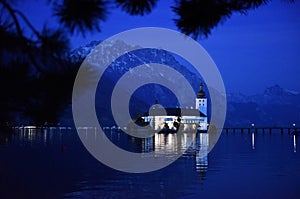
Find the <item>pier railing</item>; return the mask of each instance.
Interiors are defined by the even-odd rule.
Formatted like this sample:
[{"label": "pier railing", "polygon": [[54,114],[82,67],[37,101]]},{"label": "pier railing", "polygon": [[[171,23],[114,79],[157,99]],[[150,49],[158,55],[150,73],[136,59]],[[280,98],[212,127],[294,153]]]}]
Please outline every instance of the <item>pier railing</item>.
[{"label": "pier railing", "polygon": [[244,132],[249,133],[271,133],[274,131],[276,131],[282,133],[287,133],[289,134],[299,132],[300,128],[298,127],[225,127],[224,126],[223,131],[227,133],[233,132],[233,133],[237,132],[244,133]]},{"label": "pier railing", "polygon": [[[218,129],[228,134],[229,133],[267,133],[278,132],[282,133],[295,134],[295,133],[300,135],[300,127],[292,126],[288,127],[288,126],[263,127],[253,126],[251,127],[223,127],[222,129]],[[19,126],[16,126],[12,127],[5,127],[5,129],[22,130],[28,130],[37,129],[46,130],[44,129],[51,130],[61,130],[59,131],[66,130],[73,130],[74,128],[67,126]],[[106,130],[121,130],[121,128],[113,126],[114,127],[104,127],[101,129]],[[78,127],[77,130],[81,130],[96,129],[96,127]]]}]

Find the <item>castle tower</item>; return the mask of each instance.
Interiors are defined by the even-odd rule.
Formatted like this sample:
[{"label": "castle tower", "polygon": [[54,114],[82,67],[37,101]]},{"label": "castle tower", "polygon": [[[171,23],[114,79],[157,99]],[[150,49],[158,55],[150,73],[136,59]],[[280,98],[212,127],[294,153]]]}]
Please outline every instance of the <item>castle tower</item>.
[{"label": "castle tower", "polygon": [[203,90],[203,85],[201,82],[200,87],[200,88],[197,94],[196,103],[196,109],[197,109],[202,113],[207,116],[207,99],[205,95],[205,92]]}]

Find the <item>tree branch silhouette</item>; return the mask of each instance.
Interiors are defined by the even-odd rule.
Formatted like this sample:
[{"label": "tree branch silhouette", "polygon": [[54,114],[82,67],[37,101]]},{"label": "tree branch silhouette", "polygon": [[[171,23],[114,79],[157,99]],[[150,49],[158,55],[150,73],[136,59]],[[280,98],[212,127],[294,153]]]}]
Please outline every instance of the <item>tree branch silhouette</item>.
[{"label": "tree branch silhouette", "polygon": [[118,7],[120,7],[126,12],[131,15],[142,15],[151,13],[152,9],[156,6],[157,0],[116,0]]},{"label": "tree branch silhouette", "polygon": [[54,15],[59,18],[59,22],[63,24],[72,34],[77,31],[82,33],[84,36],[86,31],[91,31],[95,30],[100,31],[99,22],[104,21],[106,17],[107,12],[106,5],[106,1],[100,0],[64,0],[59,3],[56,1],[53,8]]}]

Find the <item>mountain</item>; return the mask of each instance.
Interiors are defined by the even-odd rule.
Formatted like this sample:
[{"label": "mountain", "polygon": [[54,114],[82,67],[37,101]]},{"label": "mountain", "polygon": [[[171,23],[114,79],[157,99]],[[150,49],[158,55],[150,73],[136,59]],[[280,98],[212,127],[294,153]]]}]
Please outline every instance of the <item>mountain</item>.
[{"label": "mountain", "polygon": [[227,99],[229,102],[244,103],[248,103],[252,102],[262,104],[291,104],[296,104],[297,106],[297,100],[299,100],[300,93],[296,91],[291,91],[283,88],[278,85],[275,85],[265,89],[263,93],[259,94],[251,95],[246,95],[239,92],[240,93],[228,93],[227,95]]},{"label": "mountain", "polygon": [[82,62],[85,57],[98,45],[99,45],[101,41],[92,41],[86,45],[82,46],[79,47],[71,51],[69,56],[71,61],[74,62]]},{"label": "mountain", "polygon": [[288,126],[294,123],[300,123],[300,93],[293,91],[288,90],[283,88],[278,85],[273,86],[265,89],[263,93],[249,96],[239,93],[229,93],[227,96],[228,103],[227,112],[227,117],[226,126],[250,126],[250,124],[254,123],[261,126]]},{"label": "mountain", "polygon": [[[172,54],[166,51],[158,49],[140,49],[129,52],[123,55],[120,53],[122,49],[132,47],[121,41],[116,41],[111,43],[110,44],[110,51],[119,55],[119,57],[111,63],[104,73],[98,84],[98,89],[96,95],[96,109],[98,113],[99,120],[103,120],[105,125],[109,125],[110,121],[114,121],[109,108],[110,107],[111,95],[115,85],[124,74],[128,72],[131,73],[136,66],[145,65],[149,70],[142,74],[136,74],[136,78],[154,79],[162,78],[174,85],[176,85],[176,90],[181,93],[185,93],[186,89],[178,79],[155,70],[148,64],[155,63],[168,66],[174,69],[184,76],[192,86],[196,94],[199,88],[200,82],[200,77],[178,62]],[[148,84],[141,87],[134,92],[130,102],[130,112],[133,117],[138,114],[146,113],[156,100],[165,107],[174,107],[178,105],[177,99],[171,91],[165,87],[157,84]],[[98,70],[97,67],[100,68],[99,63],[107,63],[112,53],[103,53],[106,49],[98,48],[100,47],[94,48],[101,42],[97,41],[94,41],[85,46],[82,46],[72,51],[70,58],[73,62],[82,62],[85,57],[91,52],[97,52],[97,54],[101,55],[101,61],[97,60],[96,61],[92,60],[91,71]],[[124,86],[124,92],[126,92],[126,86]],[[190,100],[194,105],[194,99]]]},{"label": "mountain", "polygon": [[[291,91],[283,88],[278,85],[267,88],[261,93],[249,96],[242,93],[227,93],[227,107],[226,126],[242,127],[249,126],[254,123],[258,126],[278,126],[282,125],[287,126],[296,123],[300,124],[300,93],[295,91]],[[102,79],[99,83],[99,88],[96,94],[96,108],[99,119],[106,125],[112,125],[113,118],[110,109],[110,100],[112,91],[117,81],[127,72],[133,68],[142,64],[157,63],[169,66],[181,73],[190,83],[196,93],[199,87],[200,77],[178,62],[172,54],[163,50],[153,49],[145,49],[141,50],[136,50],[125,54],[113,62],[104,74]],[[159,103],[166,107],[175,107],[178,103],[175,96],[166,88],[155,84],[144,86],[137,90],[132,97],[130,101],[130,112],[132,116],[146,112],[157,98]],[[80,62],[101,42],[97,41],[93,41],[87,45],[74,50],[71,54],[70,58],[75,62]],[[119,52],[121,48],[125,48],[129,46],[121,41],[117,41],[111,44],[112,51]],[[183,93],[186,92],[176,78],[166,76],[165,78],[178,87],[178,90]],[[151,71],[151,73],[143,75],[154,76],[164,75],[155,73],[155,71]],[[102,57],[103,60],[107,60],[109,57]],[[223,100],[220,94],[220,101]],[[101,51],[102,49],[96,49]]]}]

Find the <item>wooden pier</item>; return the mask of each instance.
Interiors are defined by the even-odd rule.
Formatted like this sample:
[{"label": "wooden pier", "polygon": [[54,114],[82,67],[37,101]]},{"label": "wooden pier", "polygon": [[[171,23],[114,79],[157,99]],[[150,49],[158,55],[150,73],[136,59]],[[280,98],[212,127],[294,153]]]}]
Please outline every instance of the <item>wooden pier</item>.
[{"label": "wooden pier", "polygon": [[298,127],[224,127],[223,130],[224,132],[229,133],[231,132],[234,133],[238,132],[243,133],[264,133],[270,133],[270,134],[275,131],[282,133],[282,134],[285,133],[291,134],[292,133],[299,133],[300,128]]}]

